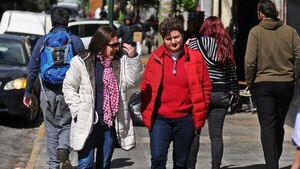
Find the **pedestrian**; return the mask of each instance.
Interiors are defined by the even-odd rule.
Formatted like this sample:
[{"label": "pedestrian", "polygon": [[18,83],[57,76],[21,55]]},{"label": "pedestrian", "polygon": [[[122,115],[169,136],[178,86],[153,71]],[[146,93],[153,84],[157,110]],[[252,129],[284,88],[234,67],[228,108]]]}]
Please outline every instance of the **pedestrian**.
[{"label": "pedestrian", "polygon": [[152,52],[145,69],[141,84],[141,96],[142,102],[141,106],[144,125],[149,129],[150,138],[151,164],[151,169],[166,168],[168,149],[171,142],[173,142],[173,163],[174,168],[187,168],[187,161],[191,146],[195,133],[199,133],[205,122],[209,101],[211,89],[211,83],[208,74],[206,65],[199,51],[188,49],[183,40],[183,29],[182,24],[178,19],[170,17],[164,20],[160,25],[159,31],[163,39],[163,43],[159,48]]},{"label": "pedestrian", "polygon": [[127,95],[127,88],[134,85],[139,79],[142,67],[140,58],[133,47],[128,44],[124,43],[122,49],[127,54],[120,58],[115,55],[119,47],[117,32],[113,29],[109,27],[104,26],[99,28],[94,34],[92,38],[87,51],[81,53],[72,59],[71,66],[66,75],[63,86],[63,91],[66,101],[71,111],[72,117],[70,143],[73,149],[78,152],[78,169],[92,169],[94,165],[94,157],[96,153],[96,169],[109,169],[114,149],[114,141],[116,134],[120,145],[124,150],[129,150],[135,147],[135,139],[132,121],[128,112]]},{"label": "pedestrian", "polygon": [[[31,107],[32,103],[32,99],[31,96],[33,87],[37,76],[42,77],[40,78],[41,86],[40,104],[44,117],[44,122],[46,133],[47,143],[48,163],[50,169],[59,169],[62,162],[62,169],[67,169],[72,168],[69,158],[70,148],[70,133],[71,115],[62,93],[62,83],[64,76],[64,74],[68,68],[71,58],[85,48],[80,38],[70,33],[68,28],[69,14],[67,10],[59,8],[53,11],[51,15],[51,19],[53,27],[48,34],[40,38],[37,42],[33,50],[33,52],[29,62],[28,69],[27,85],[25,91],[23,102],[27,107]],[[61,50],[56,50],[56,47],[61,47],[58,45],[67,45],[62,47],[66,57],[61,57]],[[62,74],[58,74],[54,69],[61,70]],[[59,53],[57,57],[53,57],[56,52]],[[49,79],[48,75],[54,77]],[[59,46],[50,46],[54,44]],[[47,59],[53,60],[48,62]],[[58,60],[53,61],[54,58]],[[44,72],[49,72],[48,74]],[[63,52],[62,56],[64,56]]]},{"label": "pedestrian", "polygon": [[278,13],[274,4],[271,0],[260,0],[257,9],[257,15],[260,22],[259,24],[251,29],[249,33],[245,57],[245,76],[247,85],[249,88],[257,108],[261,134],[261,141],[266,165],[268,169],[278,169],[278,164],[282,151],[282,146],[284,138],[284,123],[287,112],[293,96],[294,86],[295,80],[299,78],[300,70],[299,68],[300,64],[300,40],[296,30],[289,26],[284,24],[278,17]]},{"label": "pedestrian", "polygon": [[[190,40],[189,48],[200,51],[207,65],[210,79],[212,84],[212,90],[208,114],[208,129],[211,142],[212,169],[220,169],[223,153],[223,127],[226,114],[232,97],[232,105],[237,105],[240,101],[239,92],[239,88],[236,65],[235,63],[232,42],[228,32],[226,31],[220,18],[214,16],[210,16],[203,23],[199,31],[199,38]],[[199,145],[199,136],[196,136],[191,149],[191,153],[189,159],[189,169],[195,169],[196,162]]]},{"label": "pedestrian", "polygon": [[[135,47],[138,53],[141,54],[141,43],[139,42],[135,42],[134,39],[134,33],[137,32],[142,32],[142,26],[138,24],[133,22],[134,16],[134,14],[130,12],[128,12],[125,16],[124,20],[124,24],[121,25],[118,30],[118,35],[121,39],[122,43],[125,43],[130,44]],[[142,40],[141,38],[140,40]]]}]

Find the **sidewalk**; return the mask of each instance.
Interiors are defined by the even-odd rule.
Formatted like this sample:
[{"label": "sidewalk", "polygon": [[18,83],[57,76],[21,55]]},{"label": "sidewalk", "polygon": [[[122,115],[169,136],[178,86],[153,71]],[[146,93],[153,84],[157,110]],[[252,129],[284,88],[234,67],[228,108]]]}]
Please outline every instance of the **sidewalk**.
[{"label": "sidewalk", "polygon": [[[264,159],[260,139],[260,132],[257,118],[257,114],[245,113],[238,113],[240,114],[228,115],[225,120],[223,136],[224,136],[224,152],[222,164],[222,169],[264,169]],[[137,143],[136,148],[130,151],[124,151],[121,149],[115,149],[113,156],[111,168],[118,169],[116,168],[129,169],[149,169],[151,157],[150,155],[148,131],[145,127],[137,127],[135,128],[137,139]],[[37,139],[32,154],[36,157],[31,157],[31,166],[29,163],[27,169],[47,169],[47,158],[45,136],[42,134],[38,134],[40,135]],[[207,126],[206,124],[201,134],[200,149],[198,156],[197,169],[210,169],[210,163],[211,159],[210,154],[210,141],[208,135]],[[293,157],[295,150],[291,140],[292,128],[288,126],[285,126],[286,132],[282,155],[280,159],[280,165],[281,169],[289,169],[293,161]],[[172,169],[172,146],[170,146],[168,157],[167,168]],[[77,165],[77,157],[73,152],[71,158],[73,165]],[[41,133],[43,129],[41,129]]]}]

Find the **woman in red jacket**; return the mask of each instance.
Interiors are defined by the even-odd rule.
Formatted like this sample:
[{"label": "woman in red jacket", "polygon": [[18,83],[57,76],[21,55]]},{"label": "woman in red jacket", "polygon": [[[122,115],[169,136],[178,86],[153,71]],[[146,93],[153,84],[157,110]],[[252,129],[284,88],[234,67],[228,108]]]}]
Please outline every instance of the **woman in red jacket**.
[{"label": "woman in red jacket", "polygon": [[164,43],[156,50],[151,55],[145,70],[141,85],[142,113],[144,123],[150,132],[151,168],[166,168],[167,157],[169,145],[173,140],[173,154],[174,168],[186,168],[187,164],[187,160],[195,133],[199,133],[205,122],[210,97],[211,85],[206,66],[200,52],[188,48],[183,42],[183,30],[182,23],[178,20],[174,18],[166,18],[160,25],[160,33],[163,38]]}]

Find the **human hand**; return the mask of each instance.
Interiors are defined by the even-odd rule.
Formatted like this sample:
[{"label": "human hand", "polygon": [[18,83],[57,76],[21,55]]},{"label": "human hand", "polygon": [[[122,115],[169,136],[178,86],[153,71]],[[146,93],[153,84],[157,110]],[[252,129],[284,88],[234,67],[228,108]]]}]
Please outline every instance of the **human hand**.
[{"label": "human hand", "polygon": [[197,131],[195,129],[195,134],[196,136],[200,136],[201,132],[201,129]]},{"label": "human hand", "polygon": [[196,40],[196,38],[191,38],[187,39],[188,40],[184,43],[187,45],[189,45],[192,40]]},{"label": "human hand", "polygon": [[128,57],[132,58],[136,56],[136,52],[135,48],[130,45],[126,43],[123,43],[122,48],[123,50],[127,52],[128,56]]},{"label": "human hand", "polygon": [[30,108],[32,104],[32,100],[31,97],[23,97],[23,103],[26,107]]}]

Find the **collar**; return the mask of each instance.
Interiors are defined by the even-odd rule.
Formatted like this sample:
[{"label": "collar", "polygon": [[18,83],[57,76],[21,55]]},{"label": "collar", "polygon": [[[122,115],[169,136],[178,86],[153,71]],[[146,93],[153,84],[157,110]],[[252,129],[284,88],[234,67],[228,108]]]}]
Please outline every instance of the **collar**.
[{"label": "collar", "polygon": [[61,31],[65,31],[69,32],[69,29],[66,27],[62,25],[58,25],[54,27],[50,30],[50,32]]},{"label": "collar", "polygon": [[[183,47],[180,52],[181,52],[178,56],[177,60],[181,59],[182,57],[185,61],[189,59],[188,50],[188,48],[186,44],[183,44]],[[164,55],[168,56],[172,58],[172,54],[170,53],[166,47],[165,47],[164,51]]]}]

